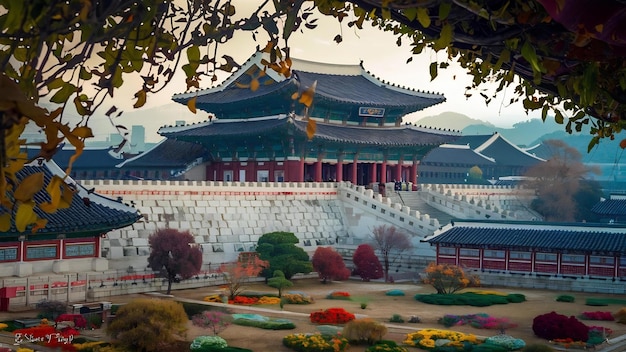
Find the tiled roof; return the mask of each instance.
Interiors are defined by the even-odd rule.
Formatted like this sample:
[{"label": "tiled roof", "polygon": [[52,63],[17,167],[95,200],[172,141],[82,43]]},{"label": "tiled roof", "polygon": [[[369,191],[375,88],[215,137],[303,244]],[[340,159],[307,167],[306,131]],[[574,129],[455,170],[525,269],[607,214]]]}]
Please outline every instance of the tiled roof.
[{"label": "tiled roof", "polygon": [[422,163],[435,162],[442,162],[448,164],[477,165],[484,165],[493,166],[496,164],[494,160],[487,157],[467,147],[444,145],[442,145],[432,150],[422,159]]},{"label": "tiled roof", "polygon": [[[73,168],[78,169],[112,169],[123,160],[118,158],[110,153],[111,148],[85,148],[80,157],[75,160],[73,164]],[[71,149],[61,148],[54,154],[53,159],[58,166],[64,169],[68,166],[70,158],[74,155],[75,149]],[[29,158],[34,158],[39,152],[40,148],[28,148],[27,153]]]},{"label": "tiled roof", "polygon": [[[318,122],[314,138],[334,142],[357,144],[364,144],[376,146],[402,146],[437,145],[451,141],[458,137],[456,134],[416,127],[411,125],[407,125],[399,127],[363,127],[346,125],[328,124]],[[237,137],[245,138],[258,137],[273,137],[282,139],[288,129],[293,127],[302,137],[306,136],[307,121],[292,119],[283,115],[273,119],[227,120],[221,120],[195,128],[183,129],[171,132],[167,131],[161,133],[164,137],[176,139],[200,141],[204,138],[227,138],[234,142]]]},{"label": "tiled roof", "polygon": [[592,207],[591,211],[596,214],[608,216],[626,216],[626,199],[608,199],[597,203]]},{"label": "tiled roof", "polygon": [[[60,209],[53,213],[46,213],[35,207],[36,214],[40,217],[48,220],[47,226],[33,234],[28,227],[25,233],[31,238],[41,235],[64,235],[68,237],[91,236],[102,234],[114,229],[121,228],[133,224],[141,217],[137,210],[119,202],[87,190],[69,178],[65,182],[74,185],[78,191],[74,193],[70,208]],[[39,172],[44,172],[45,185],[49,183],[54,174],[63,176],[62,170],[53,162],[42,161],[41,165],[36,161],[26,166],[17,174],[18,180]],[[45,188],[33,196],[38,204],[49,201],[50,198]],[[8,232],[0,233],[0,240],[16,236],[20,234],[14,226]],[[0,213],[7,210],[0,208]]]},{"label": "tiled roof", "polygon": [[459,145],[467,145],[472,149],[485,156],[495,160],[496,165],[501,166],[515,166],[530,167],[544,160],[531,154],[508,141],[498,133],[490,135],[477,135],[463,136],[455,140],[452,144]]},{"label": "tiled roof", "polygon": [[118,165],[121,168],[161,168],[182,169],[202,157],[206,154],[206,150],[201,144],[191,143],[183,141],[164,139],[152,148],[141,154],[133,158],[129,159]]},{"label": "tiled roof", "polygon": [[[223,106],[248,100],[263,101],[270,97],[273,105],[282,107],[285,111],[274,111],[278,113],[290,113],[293,102],[290,95],[310,87],[316,81],[315,99],[369,107],[402,108],[404,114],[444,102],[445,98],[442,94],[423,92],[396,86],[381,81],[367,72],[359,65],[338,65],[310,62],[292,58],[292,75],[287,78],[263,67],[261,63],[262,53],[256,53],[238,70],[217,87],[174,95],[172,100],[184,104],[191,98],[196,98],[196,107],[215,114]],[[259,83],[257,88],[251,90],[250,83],[253,77]]]},{"label": "tiled roof", "polygon": [[424,241],[433,244],[471,248],[493,248],[541,251],[583,252],[587,253],[594,252],[626,254],[626,229],[606,228],[599,226],[545,226],[541,224],[525,226],[521,225],[485,226],[466,224],[456,224],[450,228]]},{"label": "tiled roof", "polygon": [[418,96],[407,92],[391,89],[385,85],[375,84],[363,75],[332,75],[310,72],[296,71],[295,74],[299,81],[301,86],[309,87],[317,80],[317,85],[315,91],[317,97],[321,96],[328,100],[345,103],[360,105],[380,107],[408,107],[416,110],[420,110],[445,101],[444,96],[434,97]]}]

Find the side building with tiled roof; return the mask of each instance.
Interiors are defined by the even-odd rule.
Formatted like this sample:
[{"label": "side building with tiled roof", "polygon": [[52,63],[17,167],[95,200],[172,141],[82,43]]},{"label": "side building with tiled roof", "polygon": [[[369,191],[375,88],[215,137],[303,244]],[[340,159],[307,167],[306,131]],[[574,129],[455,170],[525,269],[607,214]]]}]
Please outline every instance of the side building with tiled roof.
[{"label": "side building with tiled roof", "polygon": [[591,212],[597,215],[601,222],[622,224],[626,224],[626,195],[622,194],[611,194],[608,199],[602,199],[592,207]]},{"label": "side building with tiled roof", "polygon": [[[545,161],[545,159],[540,158],[513,144],[497,132],[491,135],[475,135],[463,136],[450,143],[442,145],[431,150],[421,161],[419,167],[419,183],[452,184],[493,184],[501,178],[507,178],[523,176],[529,168]],[[473,168],[478,168],[482,177],[473,177],[476,173],[469,172]]]},{"label": "side building with tiled roof", "polygon": [[[66,176],[64,172],[56,163],[36,160],[24,166],[16,175],[18,182],[33,174],[42,173],[44,178],[44,185],[49,185],[53,177],[59,177],[67,188],[71,190],[72,197],[69,207],[60,207],[54,212],[45,212],[38,207],[34,207],[35,214],[46,221],[44,228],[34,229],[31,224],[23,231],[19,231],[13,220],[9,229],[0,233],[0,277],[23,276],[39,273],[58,273],[100,271],[108,269],[108,261],[102,257],[101,248],[102,237],[112,230],[122,228],[133,224],[142,217],[136,209],[117,200],[105,197],[83,187],[71,178]],[[49,186],[45,186],[33,196],[38,205],[50,201]],[[17,216],[12,209],[0,207],[0,215],[10,213],[13,218]]]},{"label": "side building with tiled roof", "polygon": [[626,279],[626,226],[602,224],[582,223],[512,222],[455,220],[431,236],[422,240],[436,247],[436,262],[442,264],[451,264],[484,272],[497,272],[503,274],[528,274],[572,278],[570,279],[592,278]]},{"label": "side building with tiled roof", "polygon": [[[174,95],[173,100],[184,105],[194,98],[196,107],[215,116],[202,124],[162,127],[158,132],[168,140],[168,149],[156,147],[139,156],[120,165],[123,171],[167,159],[172,165],[165,165],[174,175],[181,170],[186,170],[179,178],[194,180],[252,182],[350,181],[359,185],[373,185],[401,179],[415,184],[419,161],[428,151],[442,144],[452,142],[461,135],[457,132],[417,127],[401,122],[405,115],[445,101],[444,95],[403,88],[381,81],[365,70],[362,65],[342,65],[326,64],[293,59],[291,75],[286,77],[264,67],[262,54],[257,53],[220,85],[214,88]],[[298,101],[308,91],[312,92],[312,104],[308,107]],[[161,155],[177,149],[179,164],[173,159]]]}]

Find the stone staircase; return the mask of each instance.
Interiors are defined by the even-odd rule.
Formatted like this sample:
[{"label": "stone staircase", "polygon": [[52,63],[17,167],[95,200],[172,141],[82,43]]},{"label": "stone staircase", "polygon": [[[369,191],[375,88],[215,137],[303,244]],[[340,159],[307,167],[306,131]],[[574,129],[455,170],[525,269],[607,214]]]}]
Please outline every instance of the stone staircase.
[{"label": "stone staircase", "polygon": [[422,214],[428,214],[431,219],[437,219],[442,227],[443,226],[449,224],[454,217],[449,214],[431,206],[423,199],[420,191],[402,191],[387,192],[386,196],[391,199],[392,203],[396,203],[404,205],[408,207],[413,211],[418,211]]}]

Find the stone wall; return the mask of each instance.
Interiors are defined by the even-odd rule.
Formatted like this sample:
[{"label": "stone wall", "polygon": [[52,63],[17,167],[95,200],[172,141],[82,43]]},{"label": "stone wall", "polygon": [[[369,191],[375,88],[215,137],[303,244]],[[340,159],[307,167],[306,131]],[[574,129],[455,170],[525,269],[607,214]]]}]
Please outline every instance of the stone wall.
[{"label": "stone wall", "polygon": [[342,209],[337,193],[337,183],[267,183],[245,182],[179,181],[127,181],[100,180],[81,182],[87,188],[94,187],[96,192],[115,199],[119,197],[125,203],[135,206],[144,218],[132,226],[109,232],[102,244],[103,256],[109,259],[109,268],[114,269],[132,268],[141,270],[146,266],[149,253],[148,237],[158,229],[169,228],[191,231],[203,251],[203,262],[217,264],[235,260],[239,252],[253,250],[261,235],[276,231],[294,232],[300,240],[300,245],[308,252],[314,251],[317,246],[335,244],[339,238],[348,236],[343,222]]}]

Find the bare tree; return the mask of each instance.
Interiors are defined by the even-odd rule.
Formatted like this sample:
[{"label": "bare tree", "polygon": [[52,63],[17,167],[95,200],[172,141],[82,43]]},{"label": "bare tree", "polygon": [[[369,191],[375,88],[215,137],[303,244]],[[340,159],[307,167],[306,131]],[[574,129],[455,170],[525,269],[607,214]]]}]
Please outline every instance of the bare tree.
[{"label": "bare tree", "polygon": [[389,268],[391,264],[397,260],[402,252],[409,250],[412,246],[409,235],[393,226],[387,225],[381,225],[374,228],[372,232],[373,247],[379,251],[383,262],[383,266],[385,281],[389,282]]},{"label": "bare tree", "polygon": [[529,169],[526,174],[527,178],[523,185],[536,191],[537,197],[531,204],[532,208],[543,216],[545,221],[574,221],[579,220],[576,215],[580,213],[579,208],[580,204],[576,201],[576,195],[584,189],[583,184],[585,177],[592,173],[600,173],[597,169],[591,168],[583,164],[581,154],[574,148],[559,140],[546,140],[544,142],[551,152],[551,157],[545,162],[540,163]]}]

